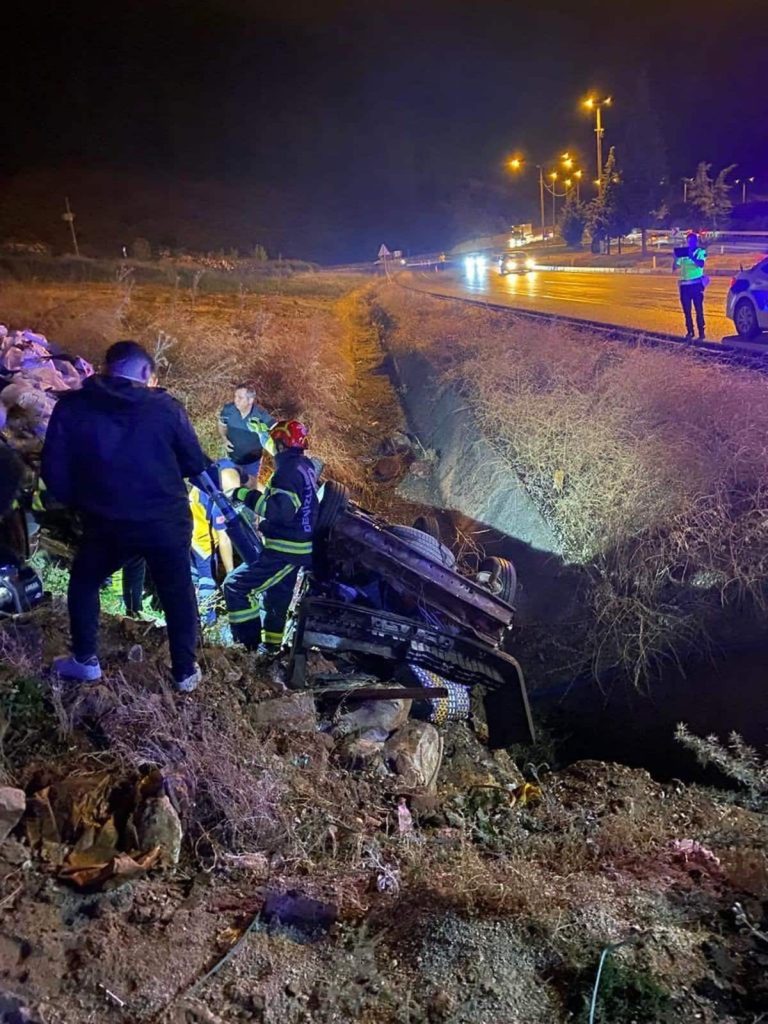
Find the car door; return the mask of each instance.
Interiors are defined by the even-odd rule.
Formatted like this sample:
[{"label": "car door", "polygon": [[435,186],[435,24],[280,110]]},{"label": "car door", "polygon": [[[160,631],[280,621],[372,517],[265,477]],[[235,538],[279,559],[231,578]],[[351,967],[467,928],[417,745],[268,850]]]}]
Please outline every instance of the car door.
[{"label": "car door", "polygon": [[757,308],[759,325],[764,329],[768,328],[768,258],[758,265],[753,274],[749,290]]}]

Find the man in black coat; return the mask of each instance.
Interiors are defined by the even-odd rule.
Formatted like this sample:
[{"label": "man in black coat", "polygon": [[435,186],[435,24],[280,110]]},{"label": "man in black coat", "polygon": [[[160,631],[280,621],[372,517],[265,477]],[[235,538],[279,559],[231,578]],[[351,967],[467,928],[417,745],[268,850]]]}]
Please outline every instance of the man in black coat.
[{"label": "man in black coat", "polygon": [[135,341],[119,341],[107,351],[105,373],[87,379],[81,389],[62,394],[51,417],[42,453],[42,477],[53,498],[81,513],[84,536],[72,566],[68,595],[72,656],[55,659],[54,670],[63,677],[84,681],[99,679],[98,643],[99,589],[106,578],[137,556],[146,561],[166,618],[173,676],[176,688],[184,693],[195,689],[202,677],[195,660],[198,620],[190,567],[191,520],[185,478],[197,475],[209,464],[183,406],[163,389],[148,386],[154,370],[154,359]]}]

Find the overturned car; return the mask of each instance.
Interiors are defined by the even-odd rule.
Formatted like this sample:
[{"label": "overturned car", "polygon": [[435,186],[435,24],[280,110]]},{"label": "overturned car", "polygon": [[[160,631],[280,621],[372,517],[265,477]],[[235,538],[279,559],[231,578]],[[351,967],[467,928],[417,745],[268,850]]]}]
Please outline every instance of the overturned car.
[{"label": "overturned car", "polygon": [[312,575],[299,580],[285,637],[290,646],[290,685],[298,689],[306,685],[307,657],[313,649],[332,655],[351,655],[379,678],[448,685],[453,695],[458,688],[481,687],[492,747],[532,741],[534,732],[522,671],[516,659],[503,649],[513,620],[516,579],[514,565],[502,559],[488,558],[473,575],[461,570],[452,551],[440,542],[435,521],[423,516],[412,526],[394,526],[353,504],[344,488],[333,481],[323,486],[315,547],[315,565]]}]

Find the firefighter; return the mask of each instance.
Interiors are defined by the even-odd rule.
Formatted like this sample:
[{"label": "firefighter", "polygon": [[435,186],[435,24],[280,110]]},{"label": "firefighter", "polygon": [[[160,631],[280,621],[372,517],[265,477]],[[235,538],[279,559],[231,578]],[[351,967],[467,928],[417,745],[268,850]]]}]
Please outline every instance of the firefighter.
[{"label": "firefighter", "polygon": [[223,588],[234,640],[264,654],[278,654],[282,642],[286,617],[299,569],[312,565],[312,541],[319,505],[317,494],[317,471],[313,463],[305,454],[309,441],[307,428],[297,420],[279,421],[269,432],[275,447],[275,470],[263,492],[255,501],[254,510],[261,519],[260,527],[264,548],[257,562],[240,566],[226,577]]}]

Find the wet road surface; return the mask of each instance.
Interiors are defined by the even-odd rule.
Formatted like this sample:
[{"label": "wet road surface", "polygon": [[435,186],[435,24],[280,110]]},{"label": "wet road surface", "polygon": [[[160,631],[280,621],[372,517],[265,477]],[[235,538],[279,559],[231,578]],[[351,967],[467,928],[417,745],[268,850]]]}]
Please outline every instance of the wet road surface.
[{"label": "wet road surface", "polygon": [[[413,275],[412,285],[443,294],[492,302],[528,310],[563,315],[628,327],[682,335],[686,332],[678,297],[678,287],[674,275],[637,275],[590,272],[565,272],[538,270],[525,274],[500,275],[495,266],[489,265],[486,269],[469,274],[462,269],[435,273],[425,272]],[[734,333],[733,323],[723,315],[730,277],[715,277],[706,290],[705,313],[708,340],[717,341]]]}]

